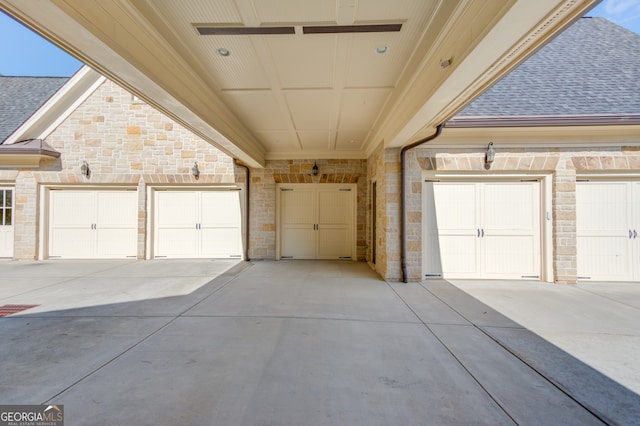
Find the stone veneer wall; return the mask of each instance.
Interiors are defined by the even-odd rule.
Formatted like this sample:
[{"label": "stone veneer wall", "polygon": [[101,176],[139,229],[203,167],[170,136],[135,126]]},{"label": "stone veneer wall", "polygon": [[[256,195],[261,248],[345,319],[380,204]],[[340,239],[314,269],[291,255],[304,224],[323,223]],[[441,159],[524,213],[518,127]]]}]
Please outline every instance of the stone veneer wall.
[{"label": "stone veneer wall", "polygon": [[356,226],[357,250],[357,260],[364,260],[366,255],[366,207],[368,192],[366,174],[366,160],[330,160],[317,160],[319,171],[318,176],[312,176],[312,168],[315,160],[269,160],[263,169],[251,169],[250,200],[250,247],[249,258],[254,259],[274,259],[276,255],[276,183],[357,183],[357,222]]},{"label": "stone veneer wall", "polygon": [[[157,184],[197,186],[237,182],[235,167],[231,158],[177,123],[144,103],[135,100],[131,94],[114,83],[106,81],[55,130],[45,140],[62,154],[58,160],[43,160],[39,169],[31,171],[12,171],[16,175],[11,179],[0,176],[0,180],[15,181],[16,202],[14,259],[35,259],[38,253],[39,201],[39,186],[44,184],[115,185],[125,185],[137,188],[139,196],[138,217],[138,257],[143,259],[145,252],[147,211],[146,190],[148,185]],[[80,174],[80,167],[85,160],[90,164],[91,176],[86,178]],[[191,174],[191,168],[196,160],[201,174],[197,181]],[[237,174],[243,182],[241,169]]]},{"label": "stone veneer wall", "polygon": [[409,274],[411,280],[420,280],[422,272],[421,258],[422,244],[417,237],[421,231],[422,211],[422,171],[435,171],[478,172],[485,173],[489,177],[496,172],[539,172],[552,174],[553,274],[557,283],[575,283],[577,279],[576,226],[576,178],[582,173],[592,172],[629,173],[640,173],[640,155],[638,147],[615,147],[583,149],[502,149],[496,146],[496,158],[489,171],[484,169],[484,150],[446,149],[420,147],[407,153],[408,175],[408,194],[410,199],[407,204],[408,228]]},{"label": "stone veneer wall", "polygon": [[377,197],[376,203],[377,207],[376,215],[376,241],[370,241],[371,235],[371,217],[368,222],[367,233],[370,242],[367,252],[367,260],[372,261],[372,248],[374,243],[376,248],[376,260],[374,268],[384,279],[391,281],[397,281],[401,278],[400,233],[400,150],[396,148],[384,149],[382,142],[367,161],[368,174],[368,187],[371,188],[372,182],[376,181]]}]

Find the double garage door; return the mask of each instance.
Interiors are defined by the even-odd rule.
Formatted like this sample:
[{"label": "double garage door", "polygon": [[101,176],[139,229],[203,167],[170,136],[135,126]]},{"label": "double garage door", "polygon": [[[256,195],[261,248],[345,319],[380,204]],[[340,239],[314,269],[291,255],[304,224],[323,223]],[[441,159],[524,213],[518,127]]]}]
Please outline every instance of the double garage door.
[{"label": "double garage door", "polygon": [[520,279],[539,279],[541,268],[540,200],[540,181],[496,182],[426,182],[423,186],[423,265],[425,277]]},{"label": "double garage door", "polygon": [[[136,258],[138,251],[138,195],[136,190],[97,190],[51,189],[49,193],[49,223],[48,254],[50,258]],[[148,212],[153,224],[147,228],[151,236],[153,250],[150,257],[196,258],[242,257],[240,191],[212,190],[158,190],[154,192],[153,212]]]},{"label": "double garage door", "polygon": [[155,190],[154,251],[155,257],[184,258],[205,258],[242,257],[241,207],[239,190],[195,191]]},{"label": "double garage door", "polygon": [[355,218],[356,190],[355,185],[327,184],[292,184],[280,186],[278,190],[279,209],[278,250],[280,259],[355,259],[354,251],[355,243]]},{"label": "double garage door", "polygon": [[110,258],[137,257],[137,192],[133,190],[68,190],[51,190],[49,200],[49,258]]},{"label": "double garage door", "polygon": [[610,281],[640,281],[640,181],[579,181],[576,186],[577,266],[579,279]]}]

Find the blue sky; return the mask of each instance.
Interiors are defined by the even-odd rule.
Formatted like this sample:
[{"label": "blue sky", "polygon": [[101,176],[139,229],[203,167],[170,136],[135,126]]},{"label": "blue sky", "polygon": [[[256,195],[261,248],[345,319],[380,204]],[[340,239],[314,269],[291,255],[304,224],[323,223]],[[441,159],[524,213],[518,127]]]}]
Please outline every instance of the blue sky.
[{"label": "blue sky", "polygon": [[[15,76],[71,76],[82,64],[66,53],[7,16],[0,12],[0,39],[4,42],[0,44],[0,74]],[[604,17],[640,35],[640,0],[603,0],[599,5],[586,15]]]}]

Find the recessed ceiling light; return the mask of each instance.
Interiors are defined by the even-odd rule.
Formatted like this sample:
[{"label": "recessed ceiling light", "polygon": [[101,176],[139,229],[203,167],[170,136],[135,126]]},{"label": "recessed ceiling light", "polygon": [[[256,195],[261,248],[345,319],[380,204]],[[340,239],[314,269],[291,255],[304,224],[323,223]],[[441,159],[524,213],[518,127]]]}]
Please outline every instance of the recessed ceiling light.
[{"label": "recessed ceiling light", "polygon": [[385,45],[381,45],[381,46],[376,47],[375,52],[378,54],[385,54],[389,51],[389,47]]},{"label": "recessed ceiling light", "polygon": [[216,51],[219,56],[226,57],[230,56],[230,52],[231,53],[228,49],[224,48],[218,48]]}]

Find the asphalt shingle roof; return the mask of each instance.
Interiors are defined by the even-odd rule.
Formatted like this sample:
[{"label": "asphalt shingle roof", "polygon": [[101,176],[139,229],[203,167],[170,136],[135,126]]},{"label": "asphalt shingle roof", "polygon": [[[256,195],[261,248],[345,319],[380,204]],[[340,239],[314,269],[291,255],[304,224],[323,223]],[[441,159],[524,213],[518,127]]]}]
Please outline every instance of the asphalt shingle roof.
[{"label": "asphalt shingle roof", "polygon": [[16,77],[0,76],[0,144],[8,137],[43,105],[69,78],[63,77]]},{"label": "asphalt shingle roof", "polygon": [[579,18],[579,20],[528,59],[513,71],[458,113],[457,118],[473,116],[488,117],[573,115],[640,114],[640,36],[603,18]]}]

